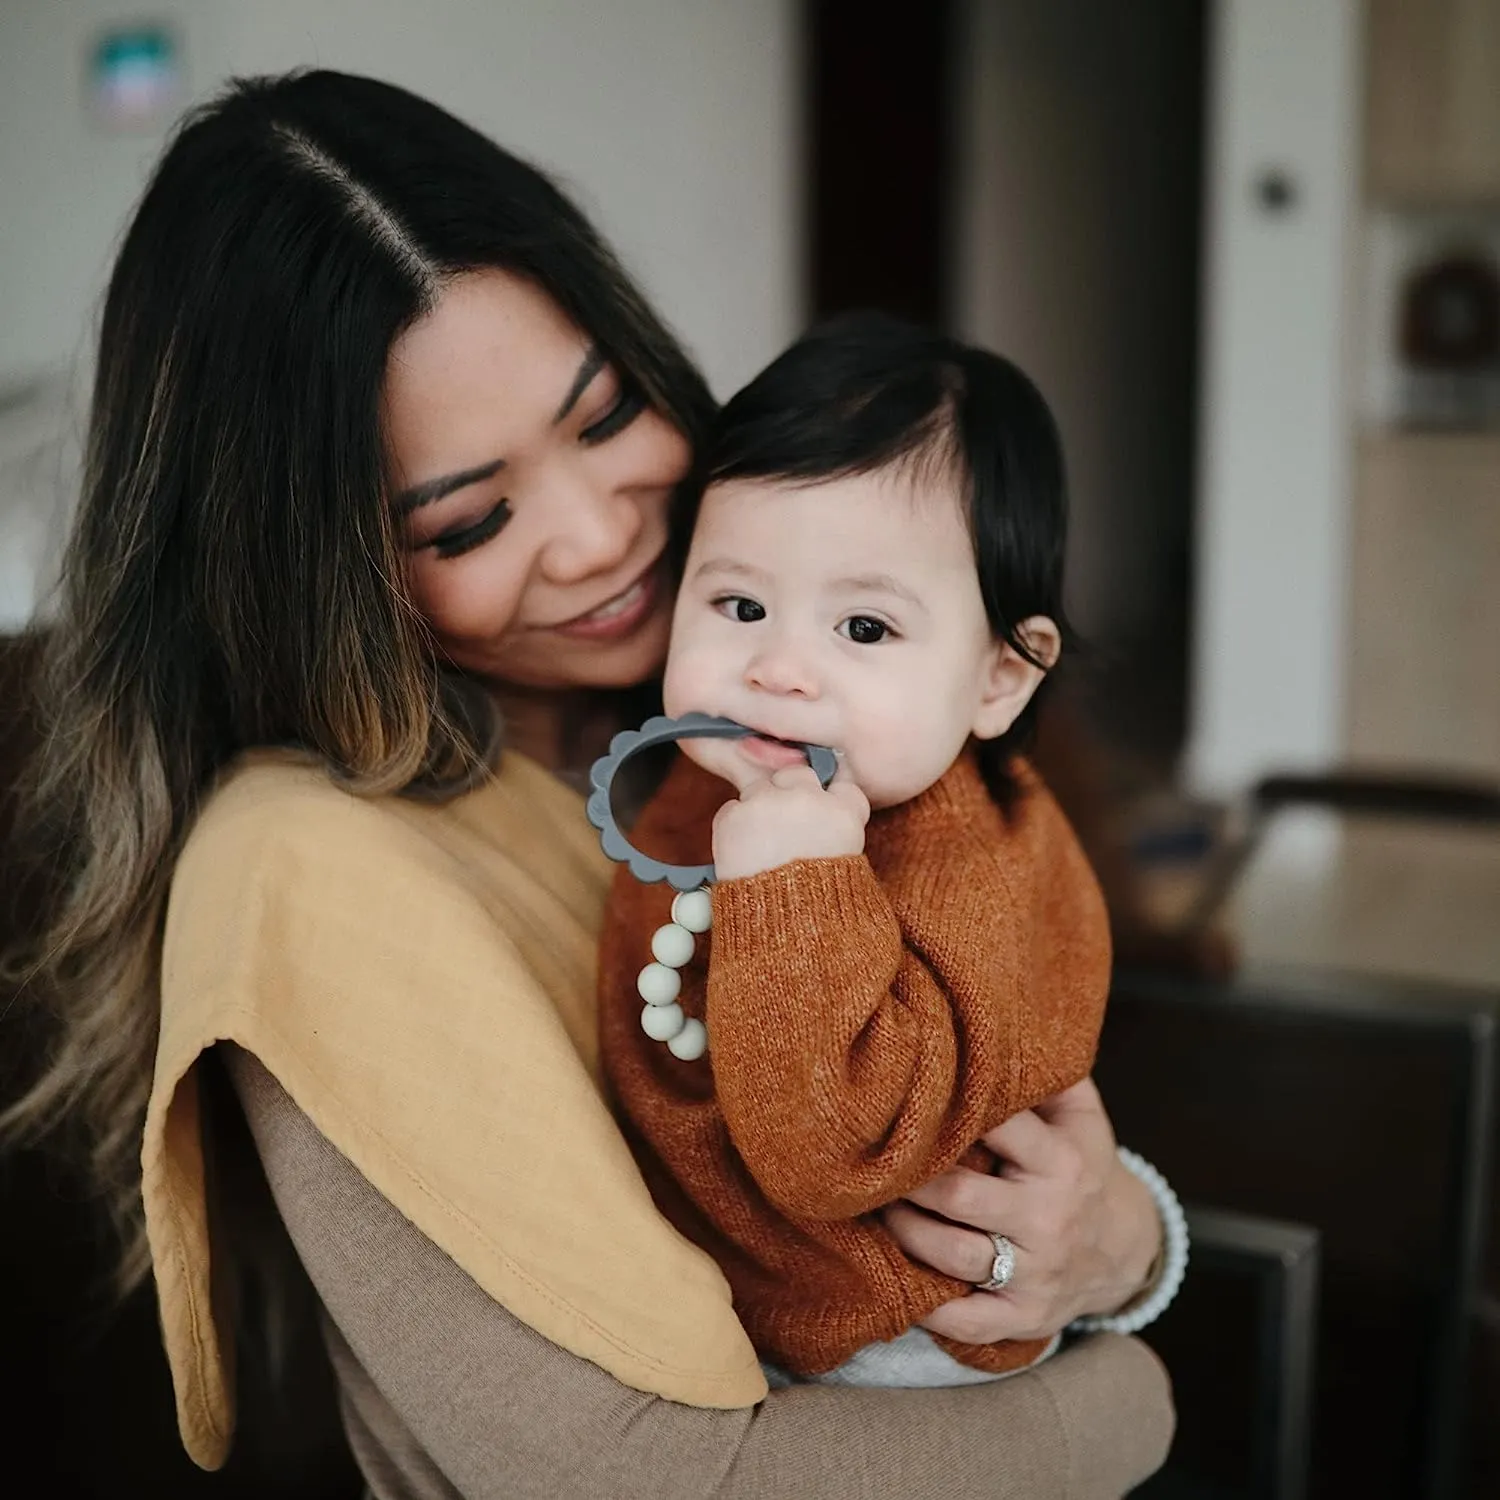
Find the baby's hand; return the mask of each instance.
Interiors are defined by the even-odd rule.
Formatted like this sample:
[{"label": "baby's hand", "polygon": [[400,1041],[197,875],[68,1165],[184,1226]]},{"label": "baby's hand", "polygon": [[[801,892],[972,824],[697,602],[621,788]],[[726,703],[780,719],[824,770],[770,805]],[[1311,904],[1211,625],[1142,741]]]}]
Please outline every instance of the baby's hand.
[{"label": "baby's hand", "polygon": [[738,798],[722,805],[713,822],[713,860],[719,880],[754,875],[801,858],[824,858],[862,853],[870,806],[865,796],[841,766],[826,791],[809,765],[786,767],[742,786]]}]

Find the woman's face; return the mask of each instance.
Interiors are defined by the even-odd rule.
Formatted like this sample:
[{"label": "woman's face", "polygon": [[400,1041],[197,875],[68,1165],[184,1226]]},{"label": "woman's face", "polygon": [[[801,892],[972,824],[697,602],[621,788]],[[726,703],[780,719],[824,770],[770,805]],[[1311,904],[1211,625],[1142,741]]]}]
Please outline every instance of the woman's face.
[{"label": "woman's face", "polygon": [[661,669],[673,606],[663,561],[670,496],[690,464],[689,444],[668,420],[647,407],[542,290],[515,275],[487,268],[450,282],[433,310],[393,344],[384,387],[384,427],[394,474],[394,506],[406,539],[410,595],[451,661],[500,685],[548,691],[638,684]]}]

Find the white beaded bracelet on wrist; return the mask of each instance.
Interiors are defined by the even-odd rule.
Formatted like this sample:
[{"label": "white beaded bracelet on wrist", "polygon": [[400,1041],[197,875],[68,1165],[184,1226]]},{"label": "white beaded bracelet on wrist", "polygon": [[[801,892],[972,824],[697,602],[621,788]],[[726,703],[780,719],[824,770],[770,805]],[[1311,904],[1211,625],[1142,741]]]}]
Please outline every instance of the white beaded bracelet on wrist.
[{"label": "white beaded bracelet on wrist", "polygon": [[1161,1220],[1163,1231],[1163,1266],[1153,1289],[1140,1303],[1118,1314],[1084,1316],[1073,1321],[1067,1330],[1074,1333],[1111,1332],[1134,1334],[1158,1319],[1175,1298],[1184,1278],[1188,1262],[1189,1236],[1186,1218],[1178,1199],[1161,1173],[1141,1156],[1120,1146],[1116,1151],[1122,1164],[1148,1188]]}]

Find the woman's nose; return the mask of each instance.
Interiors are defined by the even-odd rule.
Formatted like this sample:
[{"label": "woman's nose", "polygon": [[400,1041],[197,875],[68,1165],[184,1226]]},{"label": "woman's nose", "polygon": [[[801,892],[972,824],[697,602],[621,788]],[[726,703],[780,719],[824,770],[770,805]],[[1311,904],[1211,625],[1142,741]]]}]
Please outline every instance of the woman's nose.
[{"label": "woman's nose", "polygon": [[543,570],[553,582],[574,583],[610,569],[626,558],[641,532],[645,520],[635,499],[592,482],[587,474],[573,478],[565,493],[556,492],[540,503],[556,506],[557,527],[543,554]]},{"label": "woman's nose", "polygon": [[805,652],[797,650],[793,643],[783,640],[768,641],[752,655],[746,666],[745,679],[749,686],[773,694],[814,699],[819,696],[817,678]]}]

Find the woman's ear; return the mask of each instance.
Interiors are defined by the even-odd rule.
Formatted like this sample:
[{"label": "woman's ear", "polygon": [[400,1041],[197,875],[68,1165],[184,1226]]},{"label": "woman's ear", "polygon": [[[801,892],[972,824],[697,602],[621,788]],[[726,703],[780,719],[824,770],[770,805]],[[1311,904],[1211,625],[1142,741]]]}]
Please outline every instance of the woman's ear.
[{"label": "woman's ear", "polygon": [[984,669],[985,675],[971,732],[977,739],[995,739],[1007,732],[1029,702],[1048,671],[1055,666],[1061,651],[1061,632],[1051,618],[1033,615],[1017,626],[1017,633],[1030,651],[1045,666],[1039,666],[1022,655],[1007,642],[994,641]]}]

